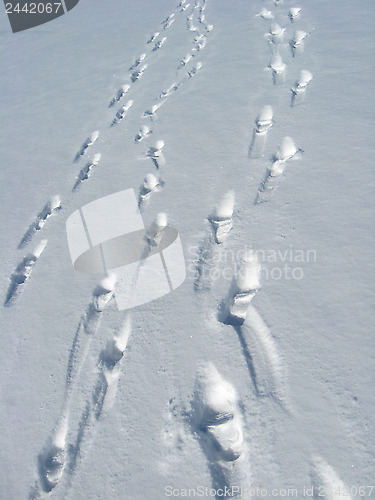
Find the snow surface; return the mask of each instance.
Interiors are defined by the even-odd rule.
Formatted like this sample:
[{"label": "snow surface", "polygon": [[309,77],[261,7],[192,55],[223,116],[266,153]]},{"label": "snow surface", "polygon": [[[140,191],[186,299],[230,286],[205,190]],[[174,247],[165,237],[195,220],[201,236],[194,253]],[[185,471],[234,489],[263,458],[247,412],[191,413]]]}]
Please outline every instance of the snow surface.
[{"label": "snow surface", "polygon": [[[13,35],[4,8],[0,17],[2,121],[1,143],[1,291],[4,303],[17,265],[45,239],[48,243],[13,302],[1,310],[0,399],[0,499],[30,498],[162,500],[167,488],[208,488],[217,483],[192,418],[192,404],[200,363],[213,363],[222,378],[236,390],[246,452],[246,475],[252,488],[297,488],[301,499],[303,486],[371,486],[374,478],[374,264],[373,238],[374,198],[374,3],[370,0],[354,2],[324,1],[215,0],[183,2],[164,0],[138,2],[83,0],[71,11],[53,22]],[[119,313],[109,291],[98,296],[101,277],[73,271],[66,238],[65,221],[75,210],[96,199],[124,189],[138,189],[151,173],[159,185],[141,211],[147,228],[161,211],[167,214],[168,224],[178,229],[186,256],[187,280],[173,293],[126,313]],[[262,286],[250,305],[245,324],[236,327],[218,321],[240,258],[250,249],[258,251]],[[288,161],[266,201],[255,204],[257,194],[283,137],[289,137],[305,152],[299,162]],[[67,414],[67,431],[57,444],[65,446],[66,463],[60,480],[50,493],[43,490],[40,463]],[[212,210],[230,189],[236,193],[232,228],[223,243],[215,243],[209,218]],[[273,122],[261,157],[248,158],[254,125],[263,106],[272,106]],[[103,353],[109,341],[127,349],[113,370],[103,362]],[[292,105],[292,90],[303,69],[314,75],[297,105]],[[82,169],[100,152],[100,162],[77,190],[72,190]],[[279,52],[284,68],[285,81],[274,78],[268,64]],[[269,44],[266,36],[274,22],[285,30],[282,42]],[[303,51],[293,51],[290,42],[297,30],[307,33]],[[158,141],[164,142],[162,163],[146,154]],[[212,272],[206,287],[195,287],[197,269]],[[123,119],[111,128],[116,112],[129,100],[133,102]],[[47,218],[24,246],[23,237],[39,218]],[[80,150],[95,130],[100,132],[95,142],[79,157]],[[117,334],[131,319],[131,330],[127,341]],[[46,204],[58,193],[62,209]],[[293,6],[302,10],[292,23],[289,12]],[[130,85],[125,98],[118,93],[123,85]],[[141,77],[132,82],[131,74],[141,70]],[[263,8],[273,15],[258,16]],[[129,70],[145,52],[137,68]],[[143,141],[134,141],[141,129]]]}]

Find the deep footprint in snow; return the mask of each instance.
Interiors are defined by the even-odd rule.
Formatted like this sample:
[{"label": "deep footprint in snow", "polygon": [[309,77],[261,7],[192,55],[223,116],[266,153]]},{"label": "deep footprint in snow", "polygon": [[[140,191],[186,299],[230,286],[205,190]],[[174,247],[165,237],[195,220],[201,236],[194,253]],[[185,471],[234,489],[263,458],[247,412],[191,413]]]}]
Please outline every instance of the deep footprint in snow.
[{"label": "deep footprint in snow", "polygon": [[215,208],[212,214],[209,218],[209,220],[213,228],[215,242],[219,244],[224,243],[233,225],[232,221],[235,199],[235,194],[233,190],[229,190],[223,197]]},{"label": "deep footprint in snow", "polygon": [[163,140],[160,140],[156,141],[155,146],[151,146],[148,150],[146,156],[152,160],[156,168],[159,169],[160,167],[165,165],[165,158],[162,152],[163,149],[165,144]]},{"label": "deep footprint in snow", "polygon": [[167,38],[165,37],[162,38],[162,39],[155,43],[155,44],[152,49],[153,53],[154,52],[158,50],[162,47],[165,42]]},{"label": "deep footprint in snow", "polygon": [[147,42],[147,44],[152,43],[160,34],[160,32],[156,32],[154,33],[153,33]]},{"label": "deep footprint in snow", "polygon": [[232,385],[223,378],[212,363],[206,363],[198,372],[192,411],[192,425],[207,459],[212,479],[212,485],[214,489],[230,490],[233,494],[230,498],[238,495],[243,487],[249,486],[249,473],[248,452],[244,440],[242,416],[239,408],[236,391]]},{"label": "deep footprint in snow", "polygon": [[160,191],[164,183],[154,175],[150,173],[146,175],[144,181],[140,187],[139,191],[138,204],[139,208],[144,208],[148,203],[151,197],[152,193]]},{"label": "deep footprint in snow", "polygon": [[305,40],[309,35],[309,34],[301,30],[296,30],[292,38],[289,43],[290,45],[293,57],[295,57],[298,55],[302,54],[304,51],[304,46]]},{"label": "deep footprint in snow", "polygon": [[122,98],[130,89],[130,85],[129,84],[125,84],[120,87],[115,96],[111,101],[109,105],[109,107],[113,107],[116,103],[117,102],[119,102]]},{"label": "deep footprint in snow", "polygon": [[257,254],[249,250],[245,255],[240,265],[238,273],[235,276],[230,287],[226,301],[221,307],[220,318],[223,323],[234,325],[242,325],[246,319],[247,312],[251,301],[259,290],[261,286],[260,281],[261,266],[258,261]]},{"label": "deep footprint in snow", "polygon": [[272,71],[273,81],[274,85],[279,85],[285,82],[286,65],[283,61],[280,54],[278,53],[277,53],[272,56],[269,66],[269,67]]},{"label": "deep footprint in snow", "polygon": [[58,195],[53,195],[50,199],[29,227],[18,246],[19,249],[24,248],[32,239],[37,231],[40,231],[44,226],[46,222],[54,213],[62,208],[60,196]]},{"label": "deep footprint in snow", "polygon": [[303,10],[299,7],[291,7],[288,14],[290,20],[292,23],[297,20],[301,17],[301,10]]},{"label": "deep footprint in snow", "polygon": [[145,59],[146,55],[146,53],[142,53],[138,58],[137,57],[131,66],[130,65],[129,71],[131,71],[138,67],[143,60]]},{"label": "deep footprint in snow", "polygon": [[64,415],[60,420],[52,436],[49,440],[45,448],[39,456],[38,458],[39,466],[39,472],[43,490],[49,492],[56,487],[62,476],[66,465],[67,456],[66,443],[66,439],[68,428],[68,418]]},{"label": "deep footprint in snow", "polygon": [[74,191],[79,187],[81,183],[88,179],[91,175],[92,173],[92,169],[98,165],[101,157],[101,153],[97,153],[99,154],[94,155],[93,159],[84,166],[79,173],[77,177],[76,183],[74,185],[72,191]]},{"label": "deep footprint in snow", "polygon": [[303,150],[297,148],[291,138],[287,136],[283,138],[282,142],[273,158],[273,163],[271,167],[267,169],[266,175],[259,189],[255,203],[261,203],[267,201],[271,198],[275,188],[278,184],[279,179],[285,169],[287,161],[299,159],[302,158]]},{"label": "deep footprint in snow", "polygon": [[126,116],[127,112],[133,104],[133,100],[128,100],[126,104],[121,107],[116,114],[115,117],[112,122],[111,127],[115,126],[116,125]]},{"label": "deep footprint in snow", "polygon": [[314,76],[307,70],[301,70],[300,75],[294,86],[291,90],[292,93],[291,104],[292,107],[297,106],[303,103],[305,99],[306,88]]},{"label": "deep footprint in snow", "polygon": [[37,246],[34,251],[28,254],[17,266],[14,272],[10,278],[10,285],[9,285],[4,306],[8,307],[12,305],[17,297],[21,292],[23,288],[28,280],[36,263],[40,257],[45,248],[47,244],[47,240],[42,240]]},{"label": "deep footprint in snow", "polygon": [[[272,44],[276,47],[283,42],[284,36],[285,28],[281,28],[277,23],[272,23],[269,32],[265,34],[265,37],[268,38],[270,44]],[[270,49],[273,50],[273,48]]]},{"label": "deep footprint in snow", "polygon": [[253,136],[251,144],[249,150],[249,158],[259,158],[263,154],[265,147],[267,139],[268,131],[272,128],[273,124],[273,111],[271,106],[265,105],[261,110],[255,123],[255,127],[253,131]]},{"label": "deep footprint in snow", "polygon": [[99,356],[99,373],[97,383],[92,395],[92,401],[94,413],[96,420],[100,418],[105,407],[110,408],[113,404],[116,396],[117,384],[120,374],[120,365],[125,352],[131,331],[131,319],[128,315],[119,330],[112,339],[101,352]]},{"label": "deep footprint in snow", "polygon": [[137,143],[141,142],[142,140],[152,133],[148,127],[144,125],[142,125],[138,133],[136,135],[134,141]]},{"label": "deep footprint in snow", "polygon": [[92,146],[95,143],[99,136],[99,131],[94,131],[87,139],[83,144],[81,148],[76,155],[74,159],[74,162],[76,162],[84,155],[88,148]]},{"label": "deep footprint in snow", "polygon": [[142,77],[144,73],[148,66],[147,64],[144,64],[137,70],[133,72],[130,76],[131,81],[134,83]]},{"label": "deep footprint in snow", "polygon": [[196,275],[194,285],[196,291],[210,290],[214,282],[220,275],[220,271],[218,267],[223,250],[222,246],[225,242],[233,225],[232,219],[234,207],[235,197],[234,191],[230,189],[223,197],[214,209],[212,214],[208,218],[213,231],[213,235],[208,235],[198,249],[197,260],[195,264],[195,269]]}]

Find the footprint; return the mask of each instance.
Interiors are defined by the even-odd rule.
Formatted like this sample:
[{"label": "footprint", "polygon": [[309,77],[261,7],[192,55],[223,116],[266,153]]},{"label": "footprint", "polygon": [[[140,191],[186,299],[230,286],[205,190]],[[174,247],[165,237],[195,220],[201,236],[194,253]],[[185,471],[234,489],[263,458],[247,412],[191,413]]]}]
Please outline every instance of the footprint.
[{"label": "footprint", "polygon": [[91,172],[94,167],[98,165],[101,157],[100,153],[96,154],[95,154],[91,162],[89,162],[82,168],[77,177],[76,183],[73,187],[72,191],[74,191],[78,188],[80,184],[89,178],[92,172]]},{"label": "footprint", "polygon": [[148,66],[147,64],[144,64],[140,69],[132,73],[130,76],[131,81],[134,83],[142,77],[144,73]]},{"label": "footprint", "polygon": [[150,246],[150,247],[158,246],[165,233],[165,229],[168,223],[168,219],[166,213],[162,212],[157,215],[156,219],[149,228],[147,232],[147,240]]},{"label": "footprint", "polygon": [[61,200],[59,195],[54,195],[46,204],[42,210],[37,216],[28,229],[22,238],[18,246],[19,249],[24,248],[31,240],[34,237],[35,233],[43,228],[48,218],[52,216],[54,212],[60,210],[62,206],[61,204]]},{"label": "footprint", "polygon": [[152,106],[147,110],[144,113],[142,117],[150,117],[152,118],[155,114],[158,109],[165,103],[165,100],[164,100]]},{"label": "footprint", "polygon": [[233,386],[223,378],[212,363],[207,363],[198,371],[192,413],[192,425],[207,459],[211,475],[213,488],[218,491],[231,491],[231,498],[241,493],[241,489],[247,486],[249,482],[249,471],[248,455],[244,439],[242,418],[237,399],[237,395]]},{"label": "footprint", "polygon": [[133,63],[129,69],[129,71],[131,71],[139,66],[140,63],[145,59],[146,55],[146,53],[142,53]]},{"label": "footprint", "polygon": [[269,42],[277,46],[278,45],[282,43],[284,38],[284,34],[286,29],[281,27],[276,23],[272,23],[269,32],[264,35],[269,39]]},{"label": "footprint", "polygon": [[285,75],[286,65],[282,60],[281,56],[278,52],[272,56],[269,66],[272,70],[273,78],[274,85],[278,85],[284,82],[285,80]]},{"label": "footprint", "polygon": [[151,158],[156,168],[159,169],[159,165],[163,166],[164,164],[165,166],[165,159],[162,153],[162,149],[163,149],[165,144],[163,140],[158,140],[155,145],[156,146],[151,146],[148,151],[146,157]]},{"label": "footprint", "polygon": [[178,84],[175,82],[174,82],[165,90],[163,90],[159,96],[160,99],[167,97],[172,94],[172,93],[178,89]]},{"label": "footprint", "polygon": [[193,51],[200,51],[204,49],[206,45],[207,39],[208,38],[204,35],[202,34],[194,38],[195,45],[194,43],[194,46]]},{"label": "footprint", "polygon": [[157,32],[153,33],[153,34],[147,42],[147,44],[152,43],[160,34],[160,32]]},{"label": "footprint", "polygon": [[249,158],[259,158],[263,154],[266,143],[268,131],[272,128],[273,124],[273,111],[271,106],[267,105],[262,108],[256,121],[255,122],[256,126],[253,132],[252,142],[249,149]]},{"label": "footprint", "polygon": [[293,37],[290,41],[290,45],[293,57],[294,57],[303,53],[304,51],[304,41],[309,34],[301,30],[296,30]]},{"label": "footprint", "polygon": [[94,131],[85,142],[77,154],[74,160],[74,162],[76,162],[84,155],[88,148],[92,146],[95,143],[99,136],[99,131]]},{"label": "footprint", "polygon": [[254,17],[260,17],[266,20],[273,20],[274,18],[274,16],[271,11],[268,10],[264,8],[260,9],[262,10]]},{"label": "footprint", "polygon": [[133,100],[128,100],[126,104],[121,107],[116,114],[111,126],[112,127],[118,123],[126,116],[127,112],[133,104]]},{"label": "footprint", "polygon": [[111,101],[109,105],[109,107],[113,107],[116,103],[117,102],[119,102],[124,95],[129,91],[130,87],[130,85],[126,84],[124,86],[123,84],[117,92],[116,95]]},{"label": "footprint", "polygon": [[297,148],[290,137],[284,137],[273,159],[274,160],[272,166],[267,170],[267,174],[258,191],[257,198],[255,204],[267,201],[271,198],[272,194],[278,183],[278,179],[284,171],[287,161],[293,159],[301,159],[303,152],[303,150]]},{"label": "footprint", "polygon": [[174,14],[173,14],[170,16],[162,23],[163,25],[164,30],[168,29],[173,23],[175,20],[174,18],[173,20]]},{"label": "footprint", "polygon": [[142,126],[141,126],[140,130],[135,137],[135,141],[136,143],[140,142],[146,137],[152,133],[148,127],[144,125]]},{"label": "footprint", "polygon": [[167,38],[168,37],[163,37],[161,40],[156,43],[155,44],[152,49],[153,53],[154,52],[160,49],[165,42]]},{"label": "footprint", "polygon": [[302,9],[299,7],[291,7],[288,14],[290,20],[292,23],[296,20],[300,18]]},{"label": "footprint", "polygon": [[67,454],[66,453],[66,439],[68,428],[67,416],[64,415],[60,420],[53,434],[42,453],[39,455],[39,472],[43,490],[49,492],[56,487],[62,476],[66,465]]},{"label": "footprint", "polygon": [[114,403],[117,389],[117,384],[120,374],[120,365],[126,349],[131,330],[131,323],[130,316],[127,317],[120,329],[114,336],[112,340],[108,342],[106,347],[102,350],[99,356],[99,373],[98,380],[92,395],[92,401],[95,418],[99,420],[103,412],[104,408],[110,409]]},{"label": "footprint", "polygon": [[214,232],[214,238],[216,243],[219,244],[224,243],[233,225],[232,220],[233,213],[235,200],[235,194],[233,190],[229,190],[223,197],[219,203],[215,208],[214,213],[208,218],[213,228]]},{"label": "footprint", "polygon": [[142,185],[140,186],[138,202],[138,206],[141,208],[148,203],[153,192],[157,192],[160,190],[164,183],[153,174],[149,173],[146,176]]},{"label": "footprint", "polygon": [[177,69],[178,70],[182,69],[183,67],[187,65],[188,62],[192,59],[193,55],[189,53],[181,60],[179,65]]},{"label": "footprint", "polygon": [[194,77],[196,73],[201,69],[203,65],[202,62],[197,62],[197,63],[188,73],[188,78]]},{"label": "footprint", "polygon": [[45,248],[47,244],[47,240],[42,240],[36,247],[33,252],[29,253],[17,266],[14,272],[10,278],[10,285],[9,285],[4,306],[10,307],[14,302],[16,298],[22,291],[24,286],[28,280],[36,263],[40,257]]},{"label": "footprint", "polygon": [[314,76],[307,70],[301,70],[300,75],[294,86],[291,90],[292,94],[291,107],[296,106],[304,102],[305,97],[305,93],[307,86]]},{"label": "footprint", "polygon": [[252,251],[246,253],[242,262],[241,262],[239,270],[234,279],[230,288],[227,300],[222,309],[222,322],[234,325],[241,325],[245,321],[249,305],[251,301],[260,288],[260,279],[261,267],[256,253]]}]

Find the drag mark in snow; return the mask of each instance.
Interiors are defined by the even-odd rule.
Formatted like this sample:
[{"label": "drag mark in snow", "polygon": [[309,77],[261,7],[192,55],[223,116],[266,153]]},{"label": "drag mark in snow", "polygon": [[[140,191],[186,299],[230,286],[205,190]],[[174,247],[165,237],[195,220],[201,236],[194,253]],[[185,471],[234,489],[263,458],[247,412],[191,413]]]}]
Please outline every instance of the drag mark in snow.
[{"label": "drag mark in snow", "polygon": [[99,373],[90,398],[87,402],[81,416],[76,437],[74,444],[68,448],[69,458],[67,465],[68,481],[65,490],[69,489],[71,480],[73,476],[77,471],[77,462],[78,458],[83,459],[88,447],[94,438],[98,423],[104,411],[111,409],[115,401],[118,380],[120,376],[121,365],[128,342],[131,331],[131,317],[127,316],[119,329],[99,355],[98,366]]},{"label": "drag mark in snow", "polygon": [[48,218],[52,216],[54,212],[61,209],[61,200],[59,195],[55,195],[48,201],[42,210],[37,216],[28,229],[24,235],[21,241],[18,246],[19,249],[24,248],[31,240],[34,236],[36,232],[41,230],[44,226]]},{"label": "drag mark in snow", "polygon": [[77,330],[70,353],[67,370],[65,394],[60,418],[56,427],[39,457],[39,473],[42,487],[45,492],[50,492],[59,482],[62,476],[67,463],[67,445],[66,440],[68,429],[70,410],[72,392],[77,381],[81,370],[84,364],[91,341],[98,328],[102,312],[113,295],[113,288],[114,284],[112,278],[105,278],[93,292],[93,296],[86,313],[82,319]]},{"label": "drag mark in snow", "polygon": [[10,278],[10,285],[9,285],[4,306],[8,307],[12,305],[18,295],[22,292],[23,288],[28,280],[36,263],[40,257],[47,244],[47,240],[42,240],[33,251],[23,258],[23,259],[17,266],[14,272]]},{"label": "drag mark in snow", "polygon": [[286,405],[287,390],[286,377],[286,370],[279,354],[276,342],[271,331],[253,305],[251,303],[247,312],[247,317],[240,329],[237,329],[237,333],[240,333],[242,337],[241,342],[245,347],[252,364],[251,373],[252,380],[256,385],[256,391],[259,396],[271,396],[280,404]]},{"label": "drag mark in snow", "polygon": [[104,309],[113,296],[113,290],[115,281],[114,277],[109,277],[102,280],[98,286],[94,289],[91,301],[86,312],[83,316],[80,322],[75,335],[69,357],[66,380],[66,390],[65,401],[69,398],[72,389],[86,358],[87,352],[93,336],[97,332],[101,318],[101,314]]},{"label": "drag mark in snow", "polygon": [[314,486],[314,498],[318,499],[323,496],[327,500],[338,500],[340,499],[353,500],[349,493],[349,489],[340,478],[331,466],[318,456],[314,456],[312,459],[312,465],[311,476]]}]

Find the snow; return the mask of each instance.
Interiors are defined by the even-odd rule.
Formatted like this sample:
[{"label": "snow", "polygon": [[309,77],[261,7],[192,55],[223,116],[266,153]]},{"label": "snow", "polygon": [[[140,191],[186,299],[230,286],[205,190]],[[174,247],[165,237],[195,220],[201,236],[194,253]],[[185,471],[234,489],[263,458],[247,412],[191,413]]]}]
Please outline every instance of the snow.
[{"label": "snow", "polygon": [[[1,171],[1,287],[4,304],[16,267],[33,251],[32,270],[16,297],[1,313],[2,350],[0,356],[1,395],[0,498],[97,498],[164,499],[167,484],[177,488],[211,487],[219,481],[191,419],[197,369],[201,363],[212,363],[220,374],[218,393],[231,385],[237,397],[236,412],[241,423],[246,483],[255,488],[289,488],[371,485],[374,475],[374,334],[374,271],[372,222],[374,217],[374,141],[373,2],[292,2],[206,0],[200,8],[168,0],[128,2],[112,1],[110,9],[97,0],[81,1],[73,10],[50,23],[13,35],[6,15],[0,16],[2,43],[0,49],[4,70],[0,76],[2,98]],[[90,202],[125,189],[137,190],[149,173],[146,184],[156,188],[141,210],[146,228],[163,212],[180,234],[188,274],[184,283],[170,294],[131,310],[131,328],[117,347],[124,354],[112,370],[103,361],[102,351],[115,340],[130,313],[118,311],[109,286],[96,290],[104,276],[79,273],[73,269],[67,244],[65,222],[72,213]],[[258,249],[261,288],[252,299],[242,326],[219,321],[241,254]],[[55,438],[55,425],[68,417],[65,445],[66,463],[58,482],[49,494],[40,476],[39,458]],[[257,193],[285,136],[305,152],[298,162],[289,161],[265,200],[255,204]],[[229,189],[235,192],[236,202],[231,220],[231,229],[222,243],[215,242],[210,219],[211,210]],[[271,106],[274,121],[258,157],[248,157],[256,120],[264,106]],[[61,203],[21,249],[21,239],[57,192]],[[116,127],[109,127],[122,102],[108,107],[123,85],[130,85],[125,96],[134,103]],[[165,164],[157,168],[144,152],[164,140]],[[75,192],[71,192],[80,171],[101,153],[100,163]],[[204,253],[209,286],[195,286],[198,256]],[[289,43],[297,29],[309,34],[304,51],[292,53]],[[270,31],[272,22],[285,29],[284,40],[269,44],[263,34]],[[141,78],[131,83],[130,66],[145,52],[145,57],[135,71],[146,65]],[[283,69],[284,81],[264,69],[279,50],[275,70]],[[301,101],[292,102],[295,81],[306,88]],[[34,250],[44,239],[49,241],[38,259]],[[206,36],[206,45],[196,52],[198,34]],[[174,13],[173,22],[165,31],[162,22]],[[291,23],[290,12],[295,6],[302,9]],[[259,16],[261,9],[271,12],[273,20]],[[165,43],[153,52],[154,45],[166,37]],[[55,462],[58,475],[61,453]]]}]

